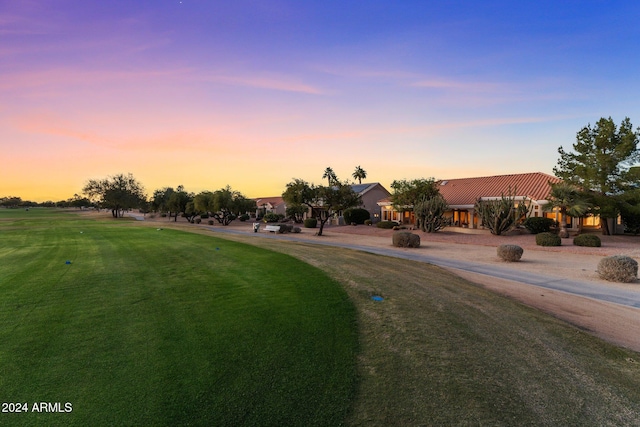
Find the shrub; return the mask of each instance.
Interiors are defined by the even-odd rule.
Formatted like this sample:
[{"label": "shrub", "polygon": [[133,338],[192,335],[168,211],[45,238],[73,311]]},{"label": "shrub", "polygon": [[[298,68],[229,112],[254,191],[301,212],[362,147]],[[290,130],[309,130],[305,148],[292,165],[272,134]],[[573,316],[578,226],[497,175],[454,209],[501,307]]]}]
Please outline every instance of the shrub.
[{"label": "shrub", "polygon": [[238,219],[243,222],[244,222],[250,219],[250,216],[247,214],[243,214],[238,217]]},{"label": "shrub", "polygon": [[370,213],[366,209],[360,208],[349,208],[351,209],[346,209],[343,213],[344,220],[346,224],[353,224],[351,223],[360,224],[364,224],[365,221],[370,219]]},{"label": "shrub", "polygon": [[577,236],[573,240],[573,244],[577,246],[594,247],[601,247],[601,239],[597,235],[589,234],[582,234]]},{"label": "shrub", "polygon": [[293,233],[300,233],[301,231],[302,230],[298,227],[293,227]]},{"label": "shrub", "polygon": [[278,224],[280,227],[279,233],[285,233],[292,232],[293,230],[293,226],[289,224]]},{"label": "shrub", "polygon": [[195,223],[198,224],[202,223],[201,222],[201,218],[197,218],[196,220],[195,218]]},{"label": "shrub", "polygon": [[619,282],[624,282],[626,283],[634,281],[637,277],[638,269],[638,262],[628,256],[620,255],[615,255],[601,259],[598,265],[597,272],[604,280]]},{"label": "shrub", "polygon": [[315,218],[309,218],[305,219],[303,224],[305,228],[316,228],[317,224],[317,219]]},{"label": "shrub", "polygon": [[520,260],[523,254],[523,250],[520,246],[508,244],[505,244],[498,246],[497,251],[498,256],[505,261],[510,262],[516,262]]},{"label": "shrub", "polygon": [[368,226],[372,225],[372,221],[369,219],[367,220],[365,220],[364,225],[370,225]]},{"label": "shrub", "polygon": [[553,219],[544,217],[529,217],[523,222],[524,227],[528,230],[533,234],[537,234],[545,232],[550,232],[551,228],[555,225],[555,221]]},{"label": "shrub", "polygon": [[281,219],[279,215],[275,213],[271,212],[267,212],[263,217],[263,221],[269,223],[277,222]]},{"label": "shrub", "polygon": [[506,196],[502,194],[501,198],[496,200],[484,200],[478,199],[474,206],[480,220],[484,227],[488,228],[492,234],[499,235],[509,231],[517,226],[525,217],[528,209],[524,200],[516,204],[515,195],[515,190],[513,196],[511,193],[511,188]]},{"label": "shrub", "polygon": [[393,221],[381,221],[376,224],[376,225],[378,228],[387,229],[391,229],[397,225],[397,223]]},{"label": "shrub", "polygon": [[202,219],[208,219],[209,217],[209,215],[205,213],[206,214],[201,214],[200,217]]},{"label": "shrub", "polygon": [[537,245],[542,246],[561,246],[561,238],[557,235],[550,232],[544,232],[536,235],[535,237]]},{"label": "shrub", "polygon": [[214,221],[212,220],[208,220],[208,225],[214,225]]},{"label": "shrub", "polygon": [[405,247],[416,248],[420,246],[420,237],[419,235],[404,231],[400,231],[393,234],[392,238],[392,242],[394,246],[399,247]]},{"label": "shrub", "polygon": [[167,214],[166,213],[162,213],[161,216],[162,218],[166,218],[167,216]]}]

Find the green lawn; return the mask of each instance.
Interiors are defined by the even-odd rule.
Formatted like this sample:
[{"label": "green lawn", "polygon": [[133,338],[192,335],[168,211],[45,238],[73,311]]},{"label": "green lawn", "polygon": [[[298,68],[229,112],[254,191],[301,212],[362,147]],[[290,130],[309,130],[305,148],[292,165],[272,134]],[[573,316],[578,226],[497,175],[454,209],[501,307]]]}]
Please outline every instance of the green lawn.
[{"label": "green lawn", "polygon": [[[0,393],[2,402],[28,403],[29,413],[0,414],[0,425],[158,425],[339,426],[351,410],[356,388],[356,361],[358,342],[355,309],[340,285],[320,270],[289,256],[234,242],[172,230],[141,227],[131,220],[98,221],[67,213],[41,209],[0,211]],[[71,413],[33,413],[34,402],[71,403]]]}]

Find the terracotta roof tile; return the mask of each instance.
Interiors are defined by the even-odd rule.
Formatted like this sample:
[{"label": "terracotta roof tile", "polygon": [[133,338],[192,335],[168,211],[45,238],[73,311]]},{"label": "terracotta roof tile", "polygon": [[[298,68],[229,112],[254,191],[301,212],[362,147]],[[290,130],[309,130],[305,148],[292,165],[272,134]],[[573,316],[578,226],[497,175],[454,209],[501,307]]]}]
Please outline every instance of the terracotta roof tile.
[{"label": "terracotta roof tile", "polygon": [[515,195],[521,197],[525,197],[535,200],[547,200],[550,192],[549,182],[556,183],[561,181],[559,178],[539,172],[531,173],[516,174],[482,177],[445,180],[438,181],[438,187],[448,204],[453,206],[462,205],[473,205],[478,197],[498,197],[511,191],[516,193]]}]

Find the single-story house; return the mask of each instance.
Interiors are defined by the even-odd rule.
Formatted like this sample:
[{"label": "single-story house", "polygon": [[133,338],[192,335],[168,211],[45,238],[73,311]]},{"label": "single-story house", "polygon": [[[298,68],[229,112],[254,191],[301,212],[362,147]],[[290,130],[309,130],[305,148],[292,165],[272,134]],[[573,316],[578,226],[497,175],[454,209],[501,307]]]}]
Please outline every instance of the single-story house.
[{"label": "single-story house", "polygon": [[[443,180],[436,182],[440,193],[448,203],[450,210],[447,214],[451,219],[452,226],[478,228],[482,226],[473,206],[478,199],[485,200],[499,199],[503,194],[514,193],[516,201],[526,201],[529,206],[530,216],[537,217],[547,216],[561,223],[562,217],[558,210],[547,212],[542,209],[549,202],[550,184],[560,183],[562,179],[543,173],[542,172],[527,173]],[[381,219],[408,224],[416,223],[413,211],[396,211],[391,204],[391,197],[377,201],[382,210]],[[583,227],[599,227],[599,217],[585,217],[582,224]],[[577,230],[578,224],[578,218],[568,217],[567,221],[569,230]]]},{"label": "single-story house", "polygon": [[286,204],[282,197],[265,197],[255,199],[256,203],[256,216],[261,217],[268,213],[272,213],[286,215]]},{"label": "single-story house", "polygon": [[356,184],[351,185],[353,191],[361,196],[362,204],[360,208],[366,209],[370,213],[371,219],[374,223],[380,221],[382,209],[378,202],[378,201],[391,195],[391,193],[383,186],[379,183]]}]

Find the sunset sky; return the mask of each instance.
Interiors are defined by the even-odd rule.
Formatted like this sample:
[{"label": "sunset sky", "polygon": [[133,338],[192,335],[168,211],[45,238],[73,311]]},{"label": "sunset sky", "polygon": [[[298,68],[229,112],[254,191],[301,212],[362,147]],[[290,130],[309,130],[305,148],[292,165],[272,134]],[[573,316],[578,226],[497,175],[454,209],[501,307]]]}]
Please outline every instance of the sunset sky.
[{"label": "sunset sky", "polygon": [[388,188],[393,179],[433,178],[442,179],[537,171],[551,174],[561,145],[570,148],[580,128],[610,115],[617,124],[627,115],[636,128],[640,121],[640,1],[438,1],[168,0],[21,0],[0,2],[0,195],[39,201],[66,199],[80,192],[87,179],[131,172],[150,193],[161,187],[183,185],[187,191],[215,190],[228,185],[249,197],[278,196],[293,177],[321,184],[323,170],[330,165],[341,179],[348,179],[358,164],[368,172],[368,182],[380,182]]}]

